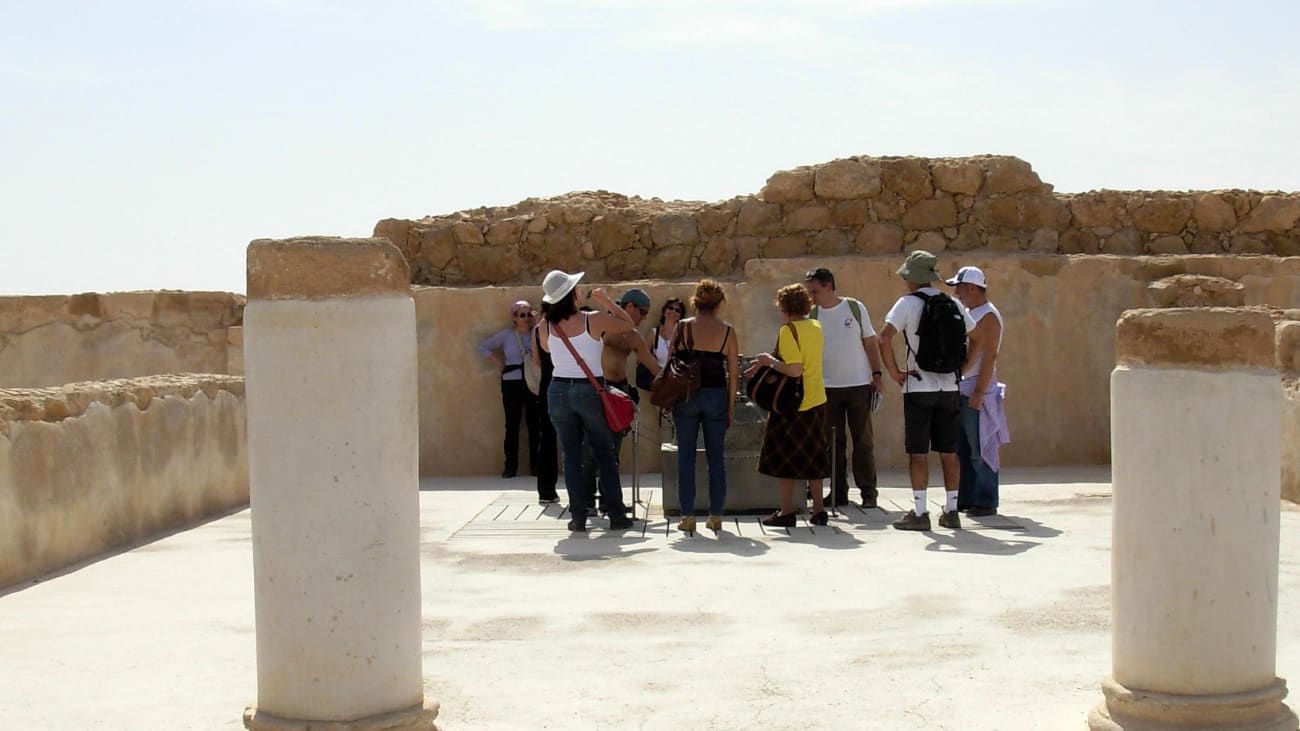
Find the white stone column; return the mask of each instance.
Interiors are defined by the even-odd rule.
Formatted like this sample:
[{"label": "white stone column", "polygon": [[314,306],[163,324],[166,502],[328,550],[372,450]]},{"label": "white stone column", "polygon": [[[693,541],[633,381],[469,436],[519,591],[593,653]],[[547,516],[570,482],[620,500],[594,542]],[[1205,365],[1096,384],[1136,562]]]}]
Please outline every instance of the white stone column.
[{"label": "white stone column", "polygon": [[248,301],[244,318],[245,362],[256,611],[258,698],[244,713],[245,726],[255,731],[397,731],[433,729],[438,706],[424,701],[421,645],[416,362],[416,331],[408,268],[400,252],[384,239],[303,239],[253,241],[248,250]]},{"label": "white stone column", "polygon": [[1112,676],[1102,683],[1104,699],[1089,716],[1093,731],[1187,729],[1296,730],[1297,718],[1284,704],[1286,682],[1275,675],[1279,544],[1281,391],[1274,355],[1274,325],[1266,312],[1241,309],[1206,308],[1127,311],[1117,324],[1117,366],[1111,378],[1112,473],[1114,494],[1112,550]]}]

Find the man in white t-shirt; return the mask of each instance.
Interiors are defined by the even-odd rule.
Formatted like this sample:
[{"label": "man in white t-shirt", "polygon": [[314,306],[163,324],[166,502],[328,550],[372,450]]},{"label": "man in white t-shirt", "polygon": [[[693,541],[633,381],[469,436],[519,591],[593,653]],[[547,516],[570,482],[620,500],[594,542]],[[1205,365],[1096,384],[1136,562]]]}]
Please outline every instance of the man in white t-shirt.
[{"label": "man in white t-shirt", "polygon": [[820,322],[824,338],[823,373],[827,399],[827,429],[834,428],[834,479],[831,495],[825,498],[828,503],[839,505],[847,504],[849,499],[847,446],[846,431],[852,436],[852,471],[865,509],[877,507],[878,493],[871,411],[872,395],[881,389],[882,368],[877,336],[866,307],[859,300],[837,296],[834,274],[826,267],[806,272],[804,284],[815,304],[809,317]]},{"label": "man in white t-shirt", "polygon": [[[922,369],[916,364],[921,342],[918,332],[929,297],[947,298],[955,308],[954,317],[960,317],[966,334],[976,327],[964,307],[930,285],[940,279],[937,269],[937,256],[922,250],[912,252],[897,272],[907,285],[909,293],[898,300],[885,317],[885,324],[879,335],[884,365],[892,378],[904,391],[905,446],[909,457],[909,472],[915,508],[893,524],[896,529],[928,531],[931,527],[926,497],[929,476],[928,453],[931,449],[939,453],[946,493],[943,513],[939,520],[939,526],[957,529],[961,527],[958,511],[959,463],[956,452],[960,433],[961,404],[958,383],[964,352],[952,372],[936,372]],[[893,345],[894,335],[902,333],[906,352],[905,369],[899,368]],[[964,337],[957,340],[964,351]]]}]

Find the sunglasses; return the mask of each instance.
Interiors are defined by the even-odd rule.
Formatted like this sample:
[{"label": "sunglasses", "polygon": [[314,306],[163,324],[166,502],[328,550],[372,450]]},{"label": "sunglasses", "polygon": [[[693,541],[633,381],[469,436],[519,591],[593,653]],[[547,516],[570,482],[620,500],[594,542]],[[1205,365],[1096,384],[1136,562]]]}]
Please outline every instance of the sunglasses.
[{"label": "sunglasses", "polygon": [[521,311],[514,313],[514,318],[519,319],[525,319],[533,316],[535,314],[530,311]]},{"label": "sunglasses", "polygon": [[666,308],[665,312],[674,312],[682,315],[686,314],[684,308],[674,307]]}]

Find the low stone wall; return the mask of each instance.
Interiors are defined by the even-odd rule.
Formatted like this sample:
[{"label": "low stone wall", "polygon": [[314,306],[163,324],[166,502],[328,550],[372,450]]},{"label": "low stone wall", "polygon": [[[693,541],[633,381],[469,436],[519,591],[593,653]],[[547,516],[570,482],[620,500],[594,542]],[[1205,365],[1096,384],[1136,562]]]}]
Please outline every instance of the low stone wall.
[{"label": "low stone wall", "polygon": [[668,201],[597,191],[524,201],[510,206],[479,208],[415,220],[387,219],[377,222],[373,235],[386,237],[401,249],[411,265],[413,283],[422,285],[532,282],[551,268],[588,271],[595,279],[620,280],[739,276],[750,260],[816,256],[896,254],[912,248],[953,252],[989,251],[1011,253],[1151,255],[1214,254],[1300,254],[1300,194],[1237,190],[1176,192],[1104,190],[1058,195],[1022,159],[988,155],[962,158],[856,157],[775,172],[758,193],[718,202]]},{"label": "low stone wall", "polygon": [[171,373],[228,373],[227,328],[241,323],[244,299],[241,295],[215,292],[129,292],[123,293],[0,297],[0,388],[36,388],[70,383]]},{"label": "low stone wall", "polygon": [[1283,377],[1283,411],[1282,452],[1283,458],[1282,497],[1300,504],[1300,310],[1287,310],[1277,318],[1277,341],[1278,367]]},{"label": "low stone wall", "polygon": [[58,388],[0,390],[0,586],[29,579],[177,526],[245,504],[249,498],[243,379],[221,375],[187,374],[66,385]]},{"label": "low stone wall", "polygon": [[[951,273],[967,263],[984,267],[990,282],[989,294],[1006,318],[1006,333],[998,372],[1009,387],[1007,406],[1014,441],[1003,452],[1007,465],[1105,464],[1110,460],[1109,376],[1115,365],[1114,336],[1116,321],[1124,310],[1145,307],[1212,305],[1270,305],[1277,308],[1300,308],[1300,258],[1210,256],[1148,257],[970,254],[944,254],[940,271]],[[521,298],[537,303],[541,287],[531,286],[473,288],[415,287],[420,365],[421,474],[428,475],[494,474],[500,471],[503,422],[497,375],[473,350],[479,340],[507,325],[508,303]],[[777,287],[800,280],[808,268],[824,265],[835,270],[841,294],[857,297],[867,305],[874,327],[880,328],[889,306],[906,291],[895,273],[902,256],[854,256],[750,261],[743,281],[723,284],[729,298],[722,314],[738,328],[743,353],[751,354],[772,348],[779,321],[772,300]],[[886,400],[875,418],[877,457],[882,467],[903,467],[901,398],[897,389],[887,384]],[[638,281],[609,286],[614,295],[632,285],[644,287],[653,299],[652,316],[657,318],[658,306],[668,296],[690,297],[693,282]],[[658,433],[653,411],[648,409],[638,464],[645,473],[658,471]],[[1300,452],[1290,460],[1300,466]]]}]

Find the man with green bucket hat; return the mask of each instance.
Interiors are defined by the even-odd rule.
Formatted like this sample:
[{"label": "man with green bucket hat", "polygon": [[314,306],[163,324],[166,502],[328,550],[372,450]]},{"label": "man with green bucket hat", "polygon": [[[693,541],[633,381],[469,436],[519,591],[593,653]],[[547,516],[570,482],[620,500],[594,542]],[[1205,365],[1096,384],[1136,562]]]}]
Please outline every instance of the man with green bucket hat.
[{"label": "man with green bucket hat", "polygon": [[[957,504],[960,472],[957,450],[960,428],[961,405],[958,384],[966,353],[966,335],[976,326],[965,309],[955,299],[930,286],[941,278],[937,271],[937,257],[923,249],[910,253],[897,272],[908,288],[908,293],[896,302],[885,317],[885,325],[879,334],[883,362],[891,377],[903,390],[906,451],[909,456],[909,472],[915,507],[892,525],[899,530],[929,531],[931,524],[926,499],[929,474],[928,454],[931,449],[939,453],[946,493],[945,508],[939,520],[939,526],[956,529],[961,527]],[[893,345],[893,336],[902,332],[906,354],[904,369],[899,367]]]}]

